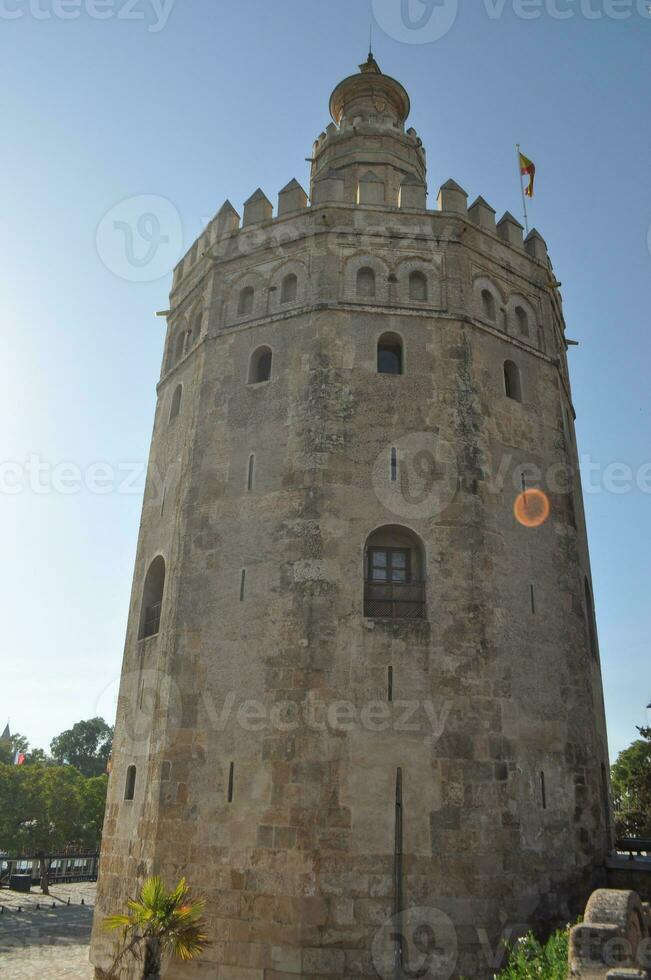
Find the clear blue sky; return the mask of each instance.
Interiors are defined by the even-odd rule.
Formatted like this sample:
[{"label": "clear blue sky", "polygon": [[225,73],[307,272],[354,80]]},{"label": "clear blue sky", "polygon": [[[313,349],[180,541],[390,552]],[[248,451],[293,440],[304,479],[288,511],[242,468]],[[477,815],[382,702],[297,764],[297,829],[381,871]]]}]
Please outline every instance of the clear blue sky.
[{"label": "clear blue sky", "polygon": [[[175,0],[165,24],[149,0],[137,0],[144,19],[125,19],[125,0],[109,0],[101,21],[89,0],[61,10],[55,0],[4,0],[0,5],[0,70],[3,91],[2,216],[1,264],[3,283],[1,460],[23,465],[32,457],[48,464],[143,463],[148,451],[165,326],[152,312],[166,308],[171,276],[137,283],[110,272],[97,254],[96,233],[104,214],[123,199],[144,194],[169,198],[182,218],[186,248],[227,196],[238,208],[259,184],[271,199],[293,175],[307,186],[306,155],[327,121],[328,93],[365,58],[371,6],[367,0]],[[615,6],[607,0],[541,2],[537,19],[523,19],[537,8],[500,0],[462,0],[455,19],[453,0],[426,5],[410,0],[412,24],[400,33],[400,0],[374,0],[377,18],[394,36],[375,26],[375,52],[382,69],[402,81],[412,95],[412,120],[428,150],[431,207],[439,185],[452,176],[474,196],[480,193],[499,211],[521,212],[513,152],[516,140],[538,165],[538,183],[530,218],[547,240],[563,292],[569,336],[581,341],[570,353],[580,450],[602,465],[622,461],[636,470],[650,460],[649,291],[651,264],[647,235],[651,222],[649,94],[651,90],[651,23],[644,3]],[[142,478],[137,493],[0,493],[3,614],[0,716],[39,747],[78,719],[111,712],[111,686],[119,673],[141,502]],[[649,494],[636,490],[621,494],[603,491],[586,499],[612,754],[632,740],[651,696],[649,661]],[[434,17],[455,20],[439,39],[423,43]],[[62,473],[42,477],[46,490]]]}]

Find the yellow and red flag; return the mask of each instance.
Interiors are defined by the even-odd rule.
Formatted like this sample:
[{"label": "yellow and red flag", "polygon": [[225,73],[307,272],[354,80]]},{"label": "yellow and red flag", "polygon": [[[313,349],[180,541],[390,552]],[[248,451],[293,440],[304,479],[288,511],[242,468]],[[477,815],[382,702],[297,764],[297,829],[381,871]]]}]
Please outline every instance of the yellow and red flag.
[{"label": "yellow and red flag", "polygon": [[519,151],[520,170],[522,175],[529,175],[529,182],[524,192],[526,196],[531,197],[533,196],[534,188],[534,181],[536,169],[535,164]]}]

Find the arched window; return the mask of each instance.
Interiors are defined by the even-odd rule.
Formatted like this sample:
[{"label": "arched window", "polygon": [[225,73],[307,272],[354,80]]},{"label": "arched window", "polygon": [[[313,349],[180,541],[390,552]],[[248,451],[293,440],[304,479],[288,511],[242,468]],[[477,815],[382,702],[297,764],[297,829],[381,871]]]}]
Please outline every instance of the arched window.
[{"label": "arched window", "polygon": [[598,649],[596,632],[594,608],[590,586],[586,576],[584,579],[585,609],[587,623],[588,637],[590,653],[596,661],[598,658]]},{"label": "arched window", "polygon": [[136,768],[134,765],[130,765],[127,769],[125,785],[124,800],[133,801],[135,795],[136,773]]},{"label": "arched window", "polygon": [[377,347],[377,369],[378,373],[391,374],[403,374],[403,346],[401,338],[397,334],[387,333],[382,335],[379,339]]},{"label": "arched window", "polygon": [[520,335],[528,337],[530,335],[528,317],[527,312],[520,306],[515,307],[515,316],[517,328]]},{"label": "arched window", "polygon": [[181,404],[182,392],[182,386],[180,383],[175,389],[173,393],[170,410],[169,419],[170,422],[176,418],[179,414]]},{"label": "arched window", "polygon": [[496,318],[496,307],[495,300],[491,292],[487,289],[483,289],[481,293],[481,304],[484,317],[494,322]]},{"label": "arched window", "polygon": [[406,619],[425,619],[424,553],[421,541],[411,530],[397,525],[388,525],[374,531],[366,541],[364,577],[365,582],[364,601],[364,615],[371,618]]},{"label": "arched window", "polygon": [[358,298],[373,298],[376,294],[375,273],[373,269],[369,267],[362,267],[357,273],[356,289]]},{"label": "arched window", "polygon": [[426,301],[428,297],[427,283],[427,279],[424,273],[420,271],[412,271],[409,277],[409,295],[411,300],[418,301]]},{"label": "arched window", "polygon": [[174,362],[176,363],[181,360],[183,356],[185,348],[185,343],[186,335],[185,331],[180,331],[176,339],[175,348],[175,353]]},{"label": "arched window", "polygon": [[296,274],[289,274],[283,278],[281,289],[281,304],[289,303],[295,301],[297,297],[298,280]]},{"label": "arched window", "polygon": [[254,298],[254,290],[252,286],[247,286],[241,290],[239,296],[238,309],[238,313],[240,316],[249,315],[253,312]]},{"label": "arched window", "polygon": [[272,352],[270,348],[265,345],[255,350],[250,359],[248,382],[250,384],[256,384],[269,381],[271,377],[272,363]]},{"label": "arched window", "polygon": [[522,395],[519,369],[514,362],[507,360],[504,364],[504,387],[506,396],[511,399],[521,403]]},{"label": "arched window", "polygon": [[150,565],[145,580],[142,599],[139,637],[143,639],[155,635],[159,632],[165,579],[165,561],[159,554]]}]

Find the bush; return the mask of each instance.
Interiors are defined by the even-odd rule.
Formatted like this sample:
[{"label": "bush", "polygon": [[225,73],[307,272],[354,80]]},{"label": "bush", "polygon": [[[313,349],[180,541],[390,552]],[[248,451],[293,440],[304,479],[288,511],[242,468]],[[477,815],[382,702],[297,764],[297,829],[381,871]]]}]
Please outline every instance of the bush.
[{"label": "bush", "polygon": [[531,932],[515,944],[511,950],[507,966],[497,976],[499,980],[565,980],[568,976],[568,959],[569,927],[556,931],[542,945]]}]

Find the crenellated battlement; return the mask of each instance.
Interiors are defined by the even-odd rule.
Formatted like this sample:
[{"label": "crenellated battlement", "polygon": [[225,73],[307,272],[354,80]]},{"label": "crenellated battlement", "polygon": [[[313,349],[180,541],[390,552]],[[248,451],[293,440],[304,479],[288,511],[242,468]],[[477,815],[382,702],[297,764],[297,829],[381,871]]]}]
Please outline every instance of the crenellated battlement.
[{"label": "crenellated battlement", "polygon": [[[416,221],[444,214],[451,217],[464,219],[478,230],[498,239],[504,244],[547,266],[549,262],[546,242],[535,228],[525,238],[523,225],[507,210],[497,221],[495,209],[480,195],[468,206],[468,193],[451,178],[438,189],[436,210],[426,207],[426,188],[415,175],[403,178],[395,198],[387,200],[385,184],[377,173],[369,168],[359,175],[357,189],[347,181],[340,171],[333,168],[324,173],[315,185],[315,197],[311,201],[302,185],[293,177],[278,193],[276,209],[260,187],[244,203],[242,217],[227,199],[202,233],[175,268],[173,286],[174,292],[206,256],[213,261],[226,254],[225,242],[255,228],[260,232],[269,230],[270,244],[274,237],[273,226],[278,223],[299,219],[324,206],[358,207],[362,210],[377,209],[389,216],[398,212],[413,216]],[[263,244],[260,236],[256,236],[257,245]]]},{"label": "crenellated battlement", "polygon": [[[391,214],[401,212],[412,215],[416,223],[431,215],[442,214],[465,220],[469,225],[543,264],[548,265],[546,244],[535,230],[523,239],[523,226],[507,211],[497,222],[495,209],[480,195],[469,207],[467,192],[453,180],[446,181],[438,190],[436,210],[427,208],[427,169],[425,149],[416,129],[405,125],[410,109],[409,96],[401,84],[381,71],[374,57],[370,56],[360,67],[360,72],[343,80],[333,91],[329,104],[332,120],[313,143],[309,192],[294,178],[279,191],[276,210],[262,189],[258,187],[244,203],[242,218],[227,200],[175,269],[173,291],[207,258],[212,261],[230,254],[228,242],[235,237],[253,231],[264,232],[276,222],[298,219],[324,206],[351,207],[384,212],[387,223]],[[323,223],[331,228],[328,216],[324,214]],[[256,235],[257,246],[262,244],[261,235]],[[272,245],[275,232],[270,232],[269,239]]]}]

